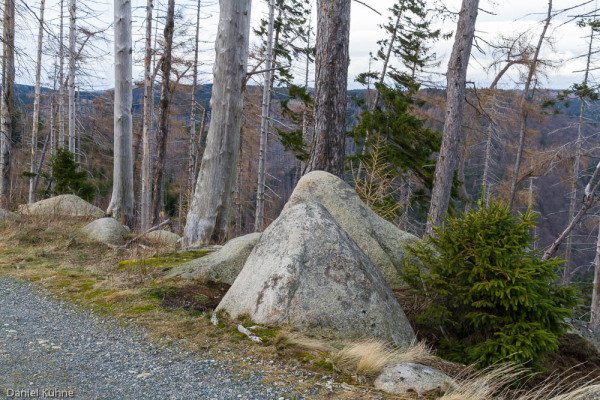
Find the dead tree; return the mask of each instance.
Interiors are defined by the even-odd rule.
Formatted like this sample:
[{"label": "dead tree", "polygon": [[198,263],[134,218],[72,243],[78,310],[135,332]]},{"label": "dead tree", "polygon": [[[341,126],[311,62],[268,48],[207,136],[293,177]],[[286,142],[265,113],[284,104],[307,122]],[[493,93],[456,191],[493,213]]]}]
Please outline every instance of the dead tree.
[{"label": "dead tree", "polygon": [[454,45],[447,71],[447,94],[445,118],[442,143],[436,165],[428,219],[426,229],[426,234],[431,235],[434,227],[440,224],[442,217],[448,209],[454,174],[458,166],[462,133],[463,110],[465,101],[466,89],[466,74],[470,57],[478,10],[479,0],[463,0],[458,22]]},{"label": "dead tree", "polygon": [[[114,112],[114,161],[112,198],[107,210],[107,214],[123,221],[126,225],[133,227],[135,222],[134,209],[132,137],[132,117],[131,113],[133,96],[132,91],[132,41],[131,18],[131,0],[115,0],[115,89]],[[72,142],[74,151],[75,140],[70,137],[69,141],[70,149]]]},{"label": "dead tree", "polygon": [[212,115],[205,149],[191,206],[188,212],[184,235],[185,244],[200,242],[222,242],[227,239],[232,205],[232,194],[235,188],[237,172],[236,166],[239,153],[240,132],[243,107],[242,84],[246,75],[249,37],[251,0],[221,0],[218,30],[215,47],[216,55],[213,72]]},{"label": "dead tree", "polygon": [[152,22],[153,0],[147,0],[146,17],[145,55],[144,60],[144,93],[142,139],[142,146],[143,150],[141,171],[140,224],[142,230],[146,230],[150,225],[151,185],[151,156],[150,135],[152,128],[152,109],[153,83],[151,71],[152,47]]}]

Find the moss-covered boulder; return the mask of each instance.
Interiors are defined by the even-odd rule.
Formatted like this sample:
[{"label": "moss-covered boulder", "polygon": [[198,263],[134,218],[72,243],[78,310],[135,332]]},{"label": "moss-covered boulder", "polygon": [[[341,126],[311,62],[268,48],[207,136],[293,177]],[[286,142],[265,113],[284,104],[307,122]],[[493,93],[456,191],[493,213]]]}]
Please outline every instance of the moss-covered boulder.
[{"label": "moss-covered boulder", "polygon": [[191,279],[199,279],[209,281],[219,281],[231,285],[235,280],[242,269],[248,257],[261,236],[261,233],[252,233],[231,240],[218,250],[204,257],[180,265],[169,272],[168,277],[179,277]]}]

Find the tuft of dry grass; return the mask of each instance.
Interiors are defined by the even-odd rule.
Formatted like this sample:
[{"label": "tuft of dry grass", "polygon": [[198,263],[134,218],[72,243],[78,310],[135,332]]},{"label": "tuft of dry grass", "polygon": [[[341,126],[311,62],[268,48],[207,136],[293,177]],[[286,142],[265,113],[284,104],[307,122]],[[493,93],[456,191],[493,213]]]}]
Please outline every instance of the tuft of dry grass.
[{"label": "tuft of dry grass", "polygon": [[297,332],[293,332],[289,330],[281,330],[274,339],[274,345],[279,352],[283,352],[295,354],[302,353],[307,353],[315,355],[331,353],[336,350],[333,346],[320,340],[303,335]]},{"label": "tuft of dry grass", "polygon": [[340,350],[332,354],[331,360],[335,368],[340,371],[355,378],[360,383],[367,383],[373,381],[381,372],[385,366],[394,363],[416,363],[430,365],[436,361],[435,357],[432,352],[431,348],[424,343],[420,342],[413,343],[408,349],[404,350],[391,347],[386,343],[379,340],[368,339],[355,342],[347,345]]}]

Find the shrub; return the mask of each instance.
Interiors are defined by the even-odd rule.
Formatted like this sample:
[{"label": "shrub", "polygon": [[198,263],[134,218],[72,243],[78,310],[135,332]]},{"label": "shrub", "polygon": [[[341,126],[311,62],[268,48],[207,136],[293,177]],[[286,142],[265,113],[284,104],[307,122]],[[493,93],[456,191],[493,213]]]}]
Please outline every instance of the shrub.
[{"label": "shrub", "polygon": [[78,171],[79,165],[74,158],[74,154],[65,149],[58,149],[56,154],[51,160],[50,164],[52,171],[52,176],[55,181],[54,190],[56,194],[74,194],[89,202],[93,201],[96,191],[93,185],[87,181],[87,173],[84,171]]},{"label": "shrub", "polygon": [[576,303],[575,291],[571,288],[560,286],[556,272],[562,261],[557,258],[542,260],[538,251],[530,249],[534,239],[529,235],[537,216],[529,210],[523,214],[514,215],[504,203],[491,201],[489,205],[480,204],[479,208],[447,218],[444,225],[436,229],[428,244],[416,242],[407,247],[414,263],[406,266],[406,279],[412,287],[431,299],[431,304],[420,318],[440,328],[445,337],[440,343],[439,354],[451,360],[476,364],[483,368],[499,361],[530,362],[534,368],[547,352],[558,350],[558,337],[569,327],[565,319],[571,315],[571,309]]}]

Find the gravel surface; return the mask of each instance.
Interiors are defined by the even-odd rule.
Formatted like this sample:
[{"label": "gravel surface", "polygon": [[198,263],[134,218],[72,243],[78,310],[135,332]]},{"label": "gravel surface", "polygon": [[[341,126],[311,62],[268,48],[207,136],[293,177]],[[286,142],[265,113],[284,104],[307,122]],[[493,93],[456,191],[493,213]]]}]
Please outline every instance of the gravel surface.
[{"label": "gravel surface", "polygon": [[[304,397],[293,394],[293,390],[281,383],[277,387],[262,383],[265,374],[243,367],[243,362],[205,359],[175,347],[162,347],[149,340],[142,329],[123,325],[110,318],[95,314],[64,302],[33,285],[6,278],[0,278],[0,399],[18,397],[10,391],[31,391],[29,398],[54,398],[101,399],[262,399],[314,398],[309,393]],[[54,388],[62,392],[53,393]],[[70,397],[67,391],[74,391]]]}]

